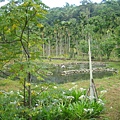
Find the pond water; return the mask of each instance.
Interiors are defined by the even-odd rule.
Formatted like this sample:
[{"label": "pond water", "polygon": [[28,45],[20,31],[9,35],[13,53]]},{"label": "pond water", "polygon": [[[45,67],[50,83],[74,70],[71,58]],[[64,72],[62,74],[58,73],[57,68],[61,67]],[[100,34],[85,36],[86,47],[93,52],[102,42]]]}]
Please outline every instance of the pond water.
[{"label": "pond water", "polygon": [[[75,64],[59,65],[55,66],[55,65],[49,67],[48,69],[50,72],[51,73],[44,78],[45,80],[45,81],[49,82],[60,83],[58,84],[69,82],[74,82],[80,80],[89,80],[89,72],[85,73],[86,72],[81,73],[77,73],[71,74],[71,73],[68,75],[62,75],[62,72],[65,71],[74,70],[78,70],[89,69],[89,64],[87,63],[81,64],[83,63],[78,63],[80,64]],[[113,74],[113,73],[109,71],[96,71],[98,72],[93,72],[93,78],[102,78],[106,77],[114,75]],[[94,70],[95,67],[96,68],[106,68],[106,65],[104,64],[96,63],[92,65]]]}]

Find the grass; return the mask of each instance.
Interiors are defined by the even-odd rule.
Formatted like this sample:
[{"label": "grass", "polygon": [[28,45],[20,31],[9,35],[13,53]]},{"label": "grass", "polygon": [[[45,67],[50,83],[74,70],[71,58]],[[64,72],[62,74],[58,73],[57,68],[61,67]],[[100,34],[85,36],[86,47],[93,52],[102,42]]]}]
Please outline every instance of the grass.
[{"label": "grass", "polygon": [[14,91],[22,89],[22,85],[18,82],[20,81],[15,81],[3,79],[1,80],[0,78],[0,90],[11,91],[13,90]]},{"label": "grass", "polygon": [[[107,92],[104,97],[105,97],[106,102],[105,106],[106,108],[105,113],[100,116],[102,117],[97,120],[120,120],[120,74],[118,75],[114,75],[114,76],[101,79],[96,79],[94,80],[97,90],[99,96],[99,92],[103,90],[107,90]],[[22,85],[17,81],[5,80],[0,80],[0,90],[10,91],[12,90],[16,90],[14,91],[21,89],[22,89]],[[78,88],[84,88],[88,89],[89,87],[89,81],[87,80],[83,80],[85,81],[80,81],[67,83],[58,85],[59,87],[69,89],[74,86],[77,85]],[[120,63],[114,63],[112,62],[108,64],[111,67],[116,68],[120,70]]]},{"label": "grass", "polygon": [[[43,62],[51,64],[62,64],[73,63],[77,63],[81,61],[71,60],[56,60],[52,59],[50,62],[48,59],[44,59]],[[89,61],[85,61],[83,62],[87,62]]]}]

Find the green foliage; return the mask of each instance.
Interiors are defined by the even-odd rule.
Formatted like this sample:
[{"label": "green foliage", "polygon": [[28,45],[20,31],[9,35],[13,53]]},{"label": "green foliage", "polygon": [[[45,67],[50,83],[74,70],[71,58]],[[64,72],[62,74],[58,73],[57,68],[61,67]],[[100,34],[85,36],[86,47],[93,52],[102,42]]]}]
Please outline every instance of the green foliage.
[{"label": "green foliage", "polygon": [[80,47],[82,48],[80,48],[83,53],[88,53],[88,42],[84,40],[81,40],[80,43]]},{"label": "green foliage", "polygon": [[100,99],[99,99],[96,101],[85,95],[86,93],[86,89],[80,88],[80,90],[76,89],[76,86],[68,90],[57,88],[57,86],[44,84],[40,84],[42,85],[33,85],[32,96],[32,108],[30,109],[27,108],[29,107],[24,107],[23,104],[23,97],[24,99],[23,92],[21,91],[14,92],[12,91],[8,92],[2,91],[0,91],[0,118],[3,119],[7,119],[8,115],[11,120],[16,119],[21,120],[25,120],[29,118],[30,117],[34,120],[40,120],[38,119],[45,120],[67,120],[86,119],[98,117],[103,111],[104,109],[104,104],[102,100]]},{"label": "green foliage", "polygon": [[[24,106],[27,98],[28,98],[27,103],[28,101],[28,106],[31,107],[31,80],[32,76],[41,78],[40,75],[43,74],[42,70],[40,71],[41,66],[39,65],[38,67],[36,60],[40,59],[40,55],[42,50],[42,46],[41,45],[43,42],[39,35],[39,32],[43,26],[40,22],[41,19],[45,18],[45,14],[47,13],[46,6],[41,1],[35,0],[36,1],[29,0],[25,0],[25,1],[20,3],[13,0],[6,6],[3,6],[0,10],[1,14],[0,15],[0,25],[1,23],[0,30],[0,44],[1,42],[0,49],[1,58],[0,63],[1,63],[0,68],[3,71],[8,72],[8,75],[10,79],[19,79],[22,84],[23,84],[24,88]],[[26,92],[27,93],[29,94],[27,96]]]},{"label": "green foliage", "polygon": [[[116,52],[117,52],[118,57],[120,57],[120,27],[118,25],[115,31],[116,35],[115,38],[117,42]],[[120,19],[119,17],[119,21],[120,23]]]},{"label": "green foliage", "polygon": [[35,61],[36,59],[40,59],[40,55],[42,50],[41,43],[42,45],[42,41],[38,34],[37,30],[38,30],[43,26],[40,22],[40,19],[46,18],[44,16],[46,13],[46,6],[42,3],[38,1],[32,2],[34,1],[28,0],[30,1],[25,1],[20,4],[20,5],[15,3],[14,1],[11,1],[8,5],[1,8],[1,12],[0,19],[1,19],[0,24],[1,24],[0,29],[0,35],[1,33],[0,40],[0,44],[1,42],[0,48],[1,58],[0,62],[1,64],[0,68],[3,69],[7,69],[5,70],[15,75],[13,76],[16,77],[25,76],[26,79],[26,73],[29,72],[35,73],[34,71],[38,69]]},{"label": "green foliage", "polygon": [[70,6],[65,6],[62,8],[54,8],[49,10],[49,14],[47,14],[48,19],[45,20],[44,23],[46,27],[44,29],[45,33],[44,34],[45,39],[46,37],[46,41],[44,45],[44,56],[49,56],[49,54],[52,54],[52,56],[60,56],[63,54],[68,54],[69,58],[71,59],[75,57],[74,52],[73,54],[73,49],[76,49],[76,56],[80,55],[80,53],[88,53],[88,47],[87,43],[88,37],[91,37],[92,41],[92,53],[94,57],[101,60],[104,59],[109,59],[113,50],[116,51],[115,58],[119,57],[119,36],[120,12],[120,6],[119,1],[109,0],[111,1],[105,1],[99,4],[94,3],[90,2],[86,1],[88,2],[82,1],[86,3],[81,5],[80,6],[68,5]]},{"label": "green foliage", "polygon": [[114,39],[110,40],[112,39],[109,39],[105,40],[105,41],[101,43],[101,47],[103,55],[106,55],[107,57],[108,60],[112,51],[115,47],[116,43],[115,41],[111,41]]}]

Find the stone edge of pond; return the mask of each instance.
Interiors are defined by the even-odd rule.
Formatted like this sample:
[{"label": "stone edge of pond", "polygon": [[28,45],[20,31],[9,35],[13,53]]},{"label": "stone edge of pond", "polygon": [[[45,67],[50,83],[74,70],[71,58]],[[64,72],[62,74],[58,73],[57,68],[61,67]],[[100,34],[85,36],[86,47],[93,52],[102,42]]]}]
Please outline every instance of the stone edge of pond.
[{"label": "stone edge of pond", "polygon": [[[69,65],[73,65],[82,64],[89,64],[89,62],[87,61],[83,61],[85,62],[72,62],[60,63],[55,64],[51,63],[48,63],[53,65],[56,66]],[[92,65],[97,65],[95,64],[100,65],[107,65],[107,63],[105,62],[98,62],[94,61],[93,60]]]},{"label": "stone edge of pond", "polygon": [[[62,75],[77,74],[80,73],[86,73],[90,72],[89,69],[83,69],[79,70],[70,70],[62,71],[61,74]],[[96,72],[108,72],[117,73],[119,72],[115,69],[111,68],[94,68],[92,69],[93,73]]]}]

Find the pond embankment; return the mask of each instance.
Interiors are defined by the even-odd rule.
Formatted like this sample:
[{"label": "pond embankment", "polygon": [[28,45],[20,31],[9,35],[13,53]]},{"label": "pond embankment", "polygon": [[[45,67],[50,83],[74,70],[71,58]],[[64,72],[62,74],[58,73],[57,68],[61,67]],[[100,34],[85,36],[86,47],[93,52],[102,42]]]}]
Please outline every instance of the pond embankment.
[{"label": "pond embankment", "polygon": [[[82,80],[88,80],[89,78],[89,63],[85,61],[86,62],[67,62],[65,63],[51,64],[49,69],[48,67],[49,73],[48,71],[48,76],[44,79],[47,81],[58,83],[62,83],[75,81]],[[117,70],[113,68],[109,68],[107,64],[108,63],[98,62],[92,62],[93,77],[96,78],[101,78],[111,76],[115,73],[117,73]]]},{"label": "pond embankment", "polygon": [[[73,74],[84,73],[89,73],[91,71],[88,69],[82,69],[80,70],[72,70],[62,71],[62,73],[60,74],[65,75]],[[111,69],[109,68],[94,68],[92,69],[93,73],[96,72],[110,72],[117,73],[117,70],[112,68]]]}]

